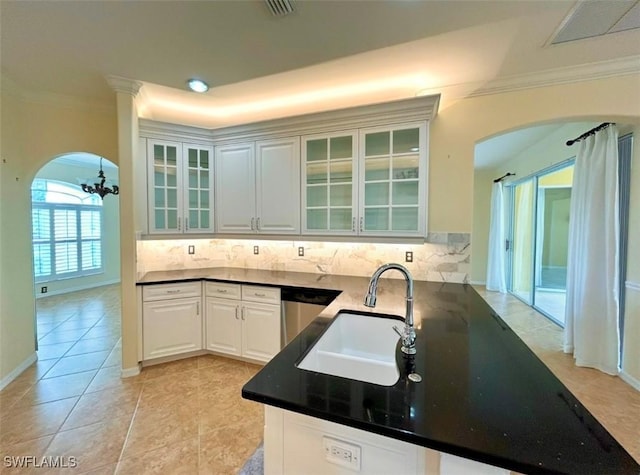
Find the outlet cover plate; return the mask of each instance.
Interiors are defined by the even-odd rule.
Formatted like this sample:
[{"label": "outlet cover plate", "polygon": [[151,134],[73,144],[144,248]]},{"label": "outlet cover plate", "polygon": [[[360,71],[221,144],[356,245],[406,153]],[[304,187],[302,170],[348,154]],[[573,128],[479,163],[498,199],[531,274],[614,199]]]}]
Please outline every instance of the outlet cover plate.
[{"label": "outlet cover plate", "polygon": [[361,470],[361,447],[352,443],[330,437],[323,436],[323,449],[328,462],[342,466],[358,472]]}]

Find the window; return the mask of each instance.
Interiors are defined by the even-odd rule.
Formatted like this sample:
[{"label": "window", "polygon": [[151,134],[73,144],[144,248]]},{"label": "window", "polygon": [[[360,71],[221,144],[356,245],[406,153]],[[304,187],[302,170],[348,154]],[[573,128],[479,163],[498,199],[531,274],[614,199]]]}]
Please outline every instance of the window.
[{"label": "window", "polygon": [[35,179],[32,185],[32,229],[34,264],[34,273],[36,281],[45,281],[101,273],[103,269],[102,248],[102,227],[103,215],[102,202],[98,196],[85,194],[79,186],[51,180]]}]

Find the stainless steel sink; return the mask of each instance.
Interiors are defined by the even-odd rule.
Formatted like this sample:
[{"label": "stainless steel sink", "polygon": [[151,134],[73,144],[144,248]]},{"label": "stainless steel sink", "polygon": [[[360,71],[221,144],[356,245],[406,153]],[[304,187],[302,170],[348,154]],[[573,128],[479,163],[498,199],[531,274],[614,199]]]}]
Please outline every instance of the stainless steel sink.
[{"label": "stainless steel sink", "polygon": [[340,311],[330,325],[299,364],[297,368],[385,386],[393,386],[399,380],[399,371],[396,361],[396,349],[399,337],[392,327],[403,321],[399,319],[366,315],[344,311]]}]

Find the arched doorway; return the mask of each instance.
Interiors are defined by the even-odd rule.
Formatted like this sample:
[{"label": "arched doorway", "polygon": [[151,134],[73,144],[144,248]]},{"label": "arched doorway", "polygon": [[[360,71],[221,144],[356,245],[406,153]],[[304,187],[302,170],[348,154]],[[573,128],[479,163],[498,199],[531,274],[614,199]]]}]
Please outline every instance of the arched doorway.
[{"label": "arched doorway", "polygon": [[120,282],[119,199],[112,193],[103,197],[83,191],[81,184],[86,183],[92,186],[99,181],[98,172],[101,167],[107,180],[105,184],[115,191],[113,184],[117,184],[118,169],[112,162],[90,153],[78,152],[58,156],[43,166],[34,177],[31,187],[31,205],[33,271],[36,305],[36,331],[38,359],[49,367],[43,377],[66,377],[73,374],[84,374],[87,385],[98,370],[106,364],[120,365],[120,335],[121,331]]}]

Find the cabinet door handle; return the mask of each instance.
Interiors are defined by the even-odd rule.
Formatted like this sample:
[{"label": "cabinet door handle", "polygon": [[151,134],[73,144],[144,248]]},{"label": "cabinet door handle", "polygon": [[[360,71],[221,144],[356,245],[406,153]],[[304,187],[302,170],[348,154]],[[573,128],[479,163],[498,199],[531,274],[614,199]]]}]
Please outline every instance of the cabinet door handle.
[{"label": "cabinet door handle", "polygon": [[197,309],[196,314],[199,315],[200,315],[200,304],[201,303],[197,302]]},{"label": "cabinet door handle", "polygon": [[241,318],[244,322],[245,318],[245,311],[244,306],[241,310]]},{"label": "cabinet door handle", "polygon": [[185,231],[188,231],[189,229],[188,219],[189,218],[185,217]]},{"label": "cabinet door handle", "polygon": [[364,218],[362,217],[360,217],[360,230],[361,232],[364,231]]},{"label": "cabinet door handle", "polygon": [[353,217],[352,220],[352,231],[356,232],[356,217]]},{"label": "cabinet door handle", "polygon": [[239,319],[238,314],[238,310],[239,310],[238,306],[236,306],[235,311],[235,319],[237,320]]},{"label": "cabinet door handle", "polygon": [[177,222],[178,226],[177,228],[179,232],[180,230],[181,232],[181,218],[179,217],[177,218],[178,224]]},{"label": "cabinet door handle", "polygon": [[254,228],[254,219],[252,216],[251,221],[251,229],[253,232]]},{"label": "cabinet door handle", "polygon": [[260,217],[258,217],[256,221],[257,223],[257,225],[256,225],[258,232],[260,229]]}]

